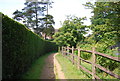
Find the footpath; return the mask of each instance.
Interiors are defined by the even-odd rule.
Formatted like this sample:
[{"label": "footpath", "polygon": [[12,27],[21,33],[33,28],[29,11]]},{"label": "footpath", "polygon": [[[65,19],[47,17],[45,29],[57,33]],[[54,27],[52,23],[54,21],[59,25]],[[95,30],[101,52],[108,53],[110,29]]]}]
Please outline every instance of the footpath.
[{"label": "footpath", "polygon": [[45,66],[43,68],[42,75],[41,73],[40,79],[56,79],[57,76],[57,79],[62,79],[62,81],[63,81],[63,79],[66,81],[65,78],[64,73],[62,71],[61,67],[59,63],[55,57],[58,53],[54,53],[52,54],[51,54],[46,58],[45,62]]}]

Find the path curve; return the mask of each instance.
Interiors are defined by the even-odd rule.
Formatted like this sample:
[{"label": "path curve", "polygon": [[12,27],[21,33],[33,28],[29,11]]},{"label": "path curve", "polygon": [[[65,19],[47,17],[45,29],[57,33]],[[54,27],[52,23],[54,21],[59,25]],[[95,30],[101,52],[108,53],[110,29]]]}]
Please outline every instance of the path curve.
[{"label": "path curve", "polygon": [[62,81],[63,81],[63,79],[66,81],[65,78],[64,73],[60,70],[62,70],[60,65],[55,57],[58,53],[52,53],[54,54],[50,54],[45,60],[45,66],[43,67],[42,74],[41,73],[40,79],[56,79],[56,74],[58,77],[58,79],[62,79]]}]

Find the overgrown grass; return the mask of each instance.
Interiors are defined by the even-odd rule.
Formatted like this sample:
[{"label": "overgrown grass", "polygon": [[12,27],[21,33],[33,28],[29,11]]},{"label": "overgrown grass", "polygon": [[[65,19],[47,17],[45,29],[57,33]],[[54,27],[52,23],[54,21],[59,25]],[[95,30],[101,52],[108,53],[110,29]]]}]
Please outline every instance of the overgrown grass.
[{"label": "overgrown grass", "polygon": [[27,72],[22,76],[22,79],[40,79],[40,76],[42,71],[45,64],[45,59],[51,54],[56,52],[52,52],[47,54],[46,54],[43,56],[42,56],[35,61],[31,66]]},{"label": "overgrown grass", "polygon": [[73,66],[72,62],[71,62],[60,54],[58,54],[57,56],[56,54],[56,58],[60,64],[62,68],[63,73],[64,72],[66,80],[67,79],[89,79],[89,77],[88,77],[84,74],[83,73],[80,69],[79,71],[75,66]]}]

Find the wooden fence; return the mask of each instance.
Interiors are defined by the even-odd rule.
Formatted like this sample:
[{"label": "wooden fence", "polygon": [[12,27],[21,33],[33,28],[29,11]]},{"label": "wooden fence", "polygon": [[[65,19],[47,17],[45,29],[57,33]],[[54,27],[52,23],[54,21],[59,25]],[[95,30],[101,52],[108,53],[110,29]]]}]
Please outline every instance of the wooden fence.
[{"label": "wooden fence", "polygon": [[[115,74],[111,71],[105,68],[100,65],[96,64],[96,55],[100,55],[100,56],[108,58],[118,62],[120,62],[120,58],[119,60],[118,57],[113,57],[102,53],[96,52],[94,47],[93,46],[92,51],[90,50],[85,50],[78,48],[71,47],[73,48],[67,47],[62,47],[61,50],[62,55],[66,57],[68,57],[68,58],[75,66],[75,62],[78,69],[81,69],[92,75],[92,79],[100,79],[96,74],[96,68],[98,68],[110,75],[116,78],[120,79],[120,76],[116,74]],[[91,53],[92,55],[92,62],[91,62],[80,57],[81,51]],[[81,61],[83,61],[92,65],[92,72],[87,69],[81,65]],[[75,50],[78,50],[78,54],[76,56],[74,53]],[[70,55],[70,57],[66,56],[69,55]],[[76,58],[77,58],[77,60],[73,59]],[[71,52],[68,51],[72,50],[71,51]]]}]

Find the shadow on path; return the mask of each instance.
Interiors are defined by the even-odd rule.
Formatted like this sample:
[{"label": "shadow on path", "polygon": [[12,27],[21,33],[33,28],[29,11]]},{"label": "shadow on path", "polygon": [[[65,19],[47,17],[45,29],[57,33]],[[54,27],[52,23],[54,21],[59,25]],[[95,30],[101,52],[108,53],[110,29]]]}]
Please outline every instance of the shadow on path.
[{"label": "shadow on path", "polygon": [[41,73],[40,79],[55,79],[54,68],[54,54],[52,54],[47,57],[49,58],[46,58],[45,62],[45,66],[43,68],[42,75]]}]

